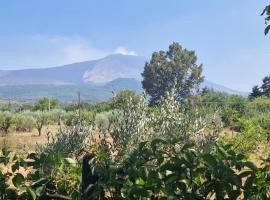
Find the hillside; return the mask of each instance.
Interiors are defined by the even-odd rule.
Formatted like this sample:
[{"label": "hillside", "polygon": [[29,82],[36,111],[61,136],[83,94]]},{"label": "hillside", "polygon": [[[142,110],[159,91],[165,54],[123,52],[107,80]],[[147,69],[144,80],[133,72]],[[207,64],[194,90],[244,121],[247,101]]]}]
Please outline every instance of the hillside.
[{"label": "hillside", "polygon": [[134,56],[122,55],[115,54],[106,57],[102,59],[77,63],[61,66],[55,67],[34,69],[12,70],[0,71],[0,85],[7,85],[48,84],[60,85],[73,84],[80,84],[92,82],[93,83],[105,83],[113,80],[119,78],[140,78],[140,73],[142,72],[144,64],[147,59],[143,57],[138,56]]}]

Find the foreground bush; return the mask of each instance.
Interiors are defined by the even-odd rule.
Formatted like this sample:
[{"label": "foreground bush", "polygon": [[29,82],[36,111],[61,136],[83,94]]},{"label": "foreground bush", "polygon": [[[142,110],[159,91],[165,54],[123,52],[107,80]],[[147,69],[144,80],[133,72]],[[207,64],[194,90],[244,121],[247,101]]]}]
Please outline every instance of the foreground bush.
[{"label": "foreground bush", "polygon": [[127,158],[121,164],[111,162],[104,156],[98,156],[90,162],[91,170],[91,175],[99,177],[97,183],[89,186],[84,195],[86,199],[179,199],[265,199],[269,198],[270,175],[269,170],[269,160],[263,164],[263,168],[258,168],[251,162],[245,160],[245,156],[241,154],[237,154],[228,147],[224,147],[218,145],[209,153],[195,151],[190,144],[180,147],[181,141],[155,139],[150,143],[144,142],[131,152]]},{"label": "foreground bush", "polygon": [[[0,167],[6,167],[11,165],[10,170],[0,170],[0,199],[64,199],[119,200],[123,199],[132,200],[147,200],[154,199],[158,200],[173,199],[221,199],[268,199],[270,196],[270,160],[265,160],[260,167],[256,167],[252,162],[246,160],[244,155],[235,153],[229,146],[223,147],[217,144],[214,147],[211,152],[201,152],[195,151],[192,144],[182,145],[182,141],[170,139],[170,140],[155,139],[150,142],[145,142],[141,143],[121,162],[115,162],[109,159],[109,156],[103,151],[99,151],[94,158],[89,162],[90,168],[90,176],[94,176],[97,180],[94,184],[90,184],[84,192],[82,192],[80,179],[81,167],[76,161],[70,158],[59,157],[57,161],[49,154],[43,153],[31,153],[26,157],[29,159],[22,159],[12,155],[10,152],[4,149],[0,157]],[[24,175],[19,172],[23,169],[28,170],[28,174]]]},{"label": "foreground bush", "polygon": [[26,159],[19,158],[18,156],[13,154],[5,148],[0,155],[0,199],[5,200],[9,199],[28,200],[67,199],[80,199],[81,194],[79,177],[81,173],[81,169],[76,161],[70,158],[66,158],[62,157],[61,159],[56,161],[50,154],[42,153],[39,154],[35,153],[29,153]]}]

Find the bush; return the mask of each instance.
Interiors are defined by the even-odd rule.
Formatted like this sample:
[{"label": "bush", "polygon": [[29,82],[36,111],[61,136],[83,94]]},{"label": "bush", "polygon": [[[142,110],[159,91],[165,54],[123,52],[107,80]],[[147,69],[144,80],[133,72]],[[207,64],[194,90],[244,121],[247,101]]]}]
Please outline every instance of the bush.
[{"label": "bush", "polygon": [[27,155],[26,159],[24,159],[4,148],[0,154],[0,167],[6,169],[0,171],[0,200],[15,199],[22,200],[27,199],[32,200],[55,199],[70,199],[79,200],[81,196],[80,187],[80,182],[78,178],[81,173],[81,169],[76,161],[70,158],[65,158],[63,157],[59,160],[55,160],[50,154],[42,153],[38,154],[33,152]]},{"label": "bush", "polygon": [[67,157],[74,157],[72,156],[78,157],[84,153],[85,153],[87,146],[87,139],[89,139],[90,135],[90,133],[88,129],[83,126],[79,125],[81,124],[76,124],[75,126],[70,128],[60,129],[59,132],[54,135],[49,135],[47,138],[47,143],[43,145],[38,145],[38,152],[42,152],[50,155],[56,158],[60,155],[62,154]]},{"label": "bush", "polygon": [[259,97],[254,99],[248,103],[248,107],[250,111],[250,116],[255,116],[261,113],[269,113],[270,111],[270,99],[265,97]]},{"label": "bush", "polygon": [[98,181],[88,187],[84,194],[84,199],[155,199],[159,200],[168,199],[268,199],[270,196],[269,179],[264,177],[269,177],[269,159],[264,163],[261,168],[257,168],[253,163],[246,160],[244,154],[238,154],[226,146],[215,145],[211,152],[199,152],[194,149],[190,143],[183,146],[181,140],[168,140],[156,139],[149,142],[142,142],[120,163],[111,162],[104,154],[103,152],[90,162],[90,175],[98,177]]},{"label": "bush", "polygon": [[73,126],[79,122],[79,118],[77,114],[74,112],[67,112],[65,115],[65,117],[63,121],[64,125],[67,126]]},{"label": "bush", "polygon": [[219,113],[224,124],[224,126],[229,127],[236,129],[240,126],[238,120],[246,115],[248,111],[247,104],[247,98],[236,95],[232,95],[225,93],[219,92],[209,91],[202,95],[202,104],[204,108],[208,108],[210,112],[217,111],[219,111]]},{"label": "bush", "polygon": [[240,133],[238,133],[233,137],[229,139],[227,138],[223,138],[225,142],[226,142],[232,145],[235,150],[241,153],[248,154],[253,153],[251,152],[256,152],[261,143],[266,142],[267,140],[267,133],[255,120],[249,119],[242,119],[240,121],[239,120],[241,128]]},{"label": "bush", "polygon": [[82,120],[83,120],[85,125],[88,126],[94,125],[93,124],[95,120],[96,114],[94,111],[87,111],[83,110],[81,114]]},{"label": "bush", "polygon": [[173,90],[161,103],[154,111],[150,111],[145,97],[141,96],[139,101],[137,104],[133,104],[131,98],[126,106],[119,110],[114,110],[111,116],[109,117],[97,114],[96,119],[96,124],[101,128],[97,132],[102,139],[100,139],[106,142],[107,138],[111,138],[113,141],[112,147],[109,145],[113,152],[117,152],[117,159],[121,159],[137,145],[139,141],[146,141],[157,137],[166,138],[181,138],[183,142],[183,146],[187,142],[195,142],[198,148],[198,149],[211,148],[212,144],[217,139],[217,134],[222,125],[221,121],[215,113],[207,113],[199,108],[197,105],[187,106],[175,100]]}]

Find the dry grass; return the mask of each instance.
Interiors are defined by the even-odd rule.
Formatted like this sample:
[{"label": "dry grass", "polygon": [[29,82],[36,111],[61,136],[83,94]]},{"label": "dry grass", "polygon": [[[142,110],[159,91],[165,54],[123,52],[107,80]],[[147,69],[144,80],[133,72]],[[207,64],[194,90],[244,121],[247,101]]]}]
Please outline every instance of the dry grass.
[{"label": "dry grass", "polygon": [[47,140],[47,133],[49,132],[53,134],[57,133],[58,129],[58,126],[54,126],[50,125],[49,126],[45,126],[42,131],[42,135],[38,137],[38,131],[34,129],[30,132],[9,132],[7,136],[6,137],[3,133],[0,137],[0,150],[4,147],[6,147],[10,150],[20,154],[24,154],[26,152],[31,150],[35,150],[36,144],[42,144],[46,142]]}]

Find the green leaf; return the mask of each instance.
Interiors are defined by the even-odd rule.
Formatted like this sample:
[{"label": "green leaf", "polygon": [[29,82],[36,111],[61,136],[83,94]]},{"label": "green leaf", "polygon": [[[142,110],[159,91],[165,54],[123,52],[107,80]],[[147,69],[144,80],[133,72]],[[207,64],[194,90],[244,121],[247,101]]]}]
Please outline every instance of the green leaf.
[{"label": "green leaf", "polygon": [[184,146],[182,148],[182,150],[184,150],[188,149],[192,147],[194,147],[194,143],[188,143],[184,144]]},{"label": "green leaf", "polygon": [[11,168],[12,168],[12,172],[14,172],[19,169],[20,164],[18,163],[20,162],[16,161],[15,164],[13,164]]},{"label": "green leaf", "polygon": [[37,196],[35,192],[31,187],[27,187],[27,191],[28,195],[33,199],[31,200],[36,200]]},{"label": "green leaf", "polygon": [[203,159],[206,163],[207,164],[213,167],[215,167],[217,164],[217,162],[215,158],[210,154],[203,154],[202,157]]},{"label": "green leaf", "polygon": [[249,161],[248,161],[244,163],[244,165],[253,170],[257,170],[257,166],[253,163]]},{"label": "green leaf", "polygon": [[244,171],[239,174],[239,177],[244,178],[242,177],[246,177],[252,174],[254,172],[252,171],[248,170],[250,171]]},{"label": "green leaf", "polygon": [[45,178],[42,178],[37,181],[32,183],[32,187],[36,187],[47,184],[49,181],[49,180]]},{"label": "green leaf", "polygon": [[132,199],[135,197],[149,197],[149,195],[146,189],[141,186],[135,185],[133,187],[132,185],[130,192],[129,190],[129,195],[131,198]]},{"label": "green leaf", "polygon": [[24,177],[21,173],[18,173],[13,177],[12,182],[13,183],[15,187],[20,187],[18,186],[22,185],[23,181],[24,183],[25,178]]}]

